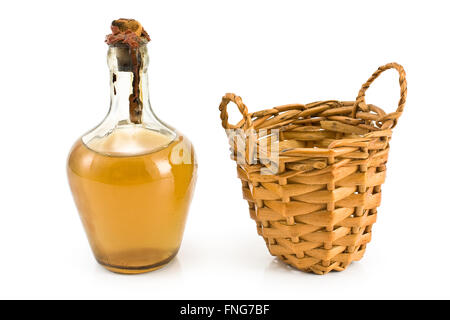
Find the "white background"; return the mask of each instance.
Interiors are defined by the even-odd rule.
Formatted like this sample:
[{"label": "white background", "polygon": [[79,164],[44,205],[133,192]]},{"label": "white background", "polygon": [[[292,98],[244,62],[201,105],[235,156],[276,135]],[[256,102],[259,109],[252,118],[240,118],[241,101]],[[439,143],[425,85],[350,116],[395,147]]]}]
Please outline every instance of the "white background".
[{"label": "white background", "polygon": [[[269,299],[358,298],[449,298],[450,272],[450,231],[448,147],[450,69],[449,10],[447,1],[193,1],[10,1],[1,3],[0,82],[0,133],[1,137],[0,180],[0,298],[127,298],[150,299],[178,298]],[[343,272],[320,276],[307,274],[285,267],[268,254],[263,239],[257,236],[254,222],[250,219],[235,171],[235,164],[229,159],[227,139],[220,124],[218,106],[224,92],[234,92],[242,96],[250,111],[293,102],[304,103],[327,99],[354,100],[361,85],[378,66],[392,61],[404,64],[407,74],[409,94],[404,114],[394,132],[383,199],[372,240],[364,258]],[[137,276],[123,276],[104,271],[93,258],[68,187],[65,169],[67,154],[75,140],[102,120],[109,106],[109,75],[106,64],[106,46],[103,41],[112,20],[120,17],[139,19],[150,34],[150,89],[153,108],[160,117],[187,135],[195,145],[199,161],[199,176],[181,250],[175,260],[163,270]],[[399,93],[397,73],[389,70],[368,91],[367,100],[390,112],[395,109]],[[233,121],[240,119],[237,110],[231,106]]]}]

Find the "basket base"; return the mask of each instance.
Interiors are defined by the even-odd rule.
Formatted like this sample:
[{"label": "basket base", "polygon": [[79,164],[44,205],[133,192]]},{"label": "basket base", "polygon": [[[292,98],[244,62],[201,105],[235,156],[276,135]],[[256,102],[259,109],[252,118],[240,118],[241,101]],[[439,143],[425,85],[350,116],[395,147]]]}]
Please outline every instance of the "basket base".
[{"label": "basket base", "polygon": [[[361,260],[365,252],[365,248],[359,250],[352,254],[347,253],[343,253],[337,256],[335,261],[328,261],[307,257],[302,258],[298,258],[294,256],[285,256],[281,255],[276,257],[282,262],[290,266],[303,272],[312,273],[319,275],[323,275],[327,274],[332,271],[340,272],[345,270],[353,261],[357,261]],[[310,264],[306,267],[304,266]]]}]

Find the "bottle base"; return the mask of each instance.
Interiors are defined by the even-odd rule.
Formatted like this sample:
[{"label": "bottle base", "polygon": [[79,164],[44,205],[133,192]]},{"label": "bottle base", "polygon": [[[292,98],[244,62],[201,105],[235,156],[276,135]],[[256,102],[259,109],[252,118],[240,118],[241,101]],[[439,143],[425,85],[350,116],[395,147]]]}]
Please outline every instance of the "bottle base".
[{"label": "bottle base", "polygon": [[177,252],[175,252],[175,253],[166,259],[161,261],[154,264],[143,266],[123,266],[111,265],[103,262],[97,259],[97,262],[106,269],[114,273],[123,274],[127,274],[129,275],[146,273],[150,272],[155,271],[164,267],[165,266],[176,256]]}]

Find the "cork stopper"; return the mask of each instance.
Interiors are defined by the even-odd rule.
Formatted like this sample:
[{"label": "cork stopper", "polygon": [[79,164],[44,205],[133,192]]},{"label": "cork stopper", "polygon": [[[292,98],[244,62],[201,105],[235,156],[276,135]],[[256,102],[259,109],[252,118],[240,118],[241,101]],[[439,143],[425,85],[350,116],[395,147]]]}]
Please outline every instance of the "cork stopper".
[{"label": "cork stopper", "polygon": [[149,35],[138,21],[133,19],[126,19],[123,18],[112,21],[111,26],[112,33],[107,35],[105,42],[109,45],[120,44],[118,43],[124,44],[131,48],[137,48],[144,44],[147,44],[150,40]]}]

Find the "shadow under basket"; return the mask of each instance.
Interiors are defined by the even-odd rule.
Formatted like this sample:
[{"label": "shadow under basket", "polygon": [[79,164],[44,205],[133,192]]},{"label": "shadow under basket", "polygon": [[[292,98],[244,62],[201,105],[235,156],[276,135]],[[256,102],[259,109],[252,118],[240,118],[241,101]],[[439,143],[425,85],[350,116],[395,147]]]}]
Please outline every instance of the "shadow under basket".
[{"label": "shadow under basket", "polygon": [[[351,262],[362,259],[372,234],[372,226],[377,220],[377,209],[381,200],[381,186],[385,180],[389,147],[392,131],[403,111],[407,93],[405,74],[403,67],[396,63],[390,63],[379,68],[362,87],[355,101],[344,102],[332,100],[304,104],[289,104],[266,110],[250,113],[240,97],[230,93],[223,97],[220,106],[222,124],[227,133],[232,152],[232,159],[237,162],[238,177],[242,180],[243,198],[248,201],[251,218],[256,221],[258,234],[263,237],[271,254],[297,269],[318,274],[325,274],[333,270],[342,272]],[[365,102],[365,92],[373,81],[383,72],[392,68],[399,72],[400,98],[396,112],[387,114],[380,108]],[[231,101],[235,103],[244,117],[235,126],[228,123],[227,105]]]}]

